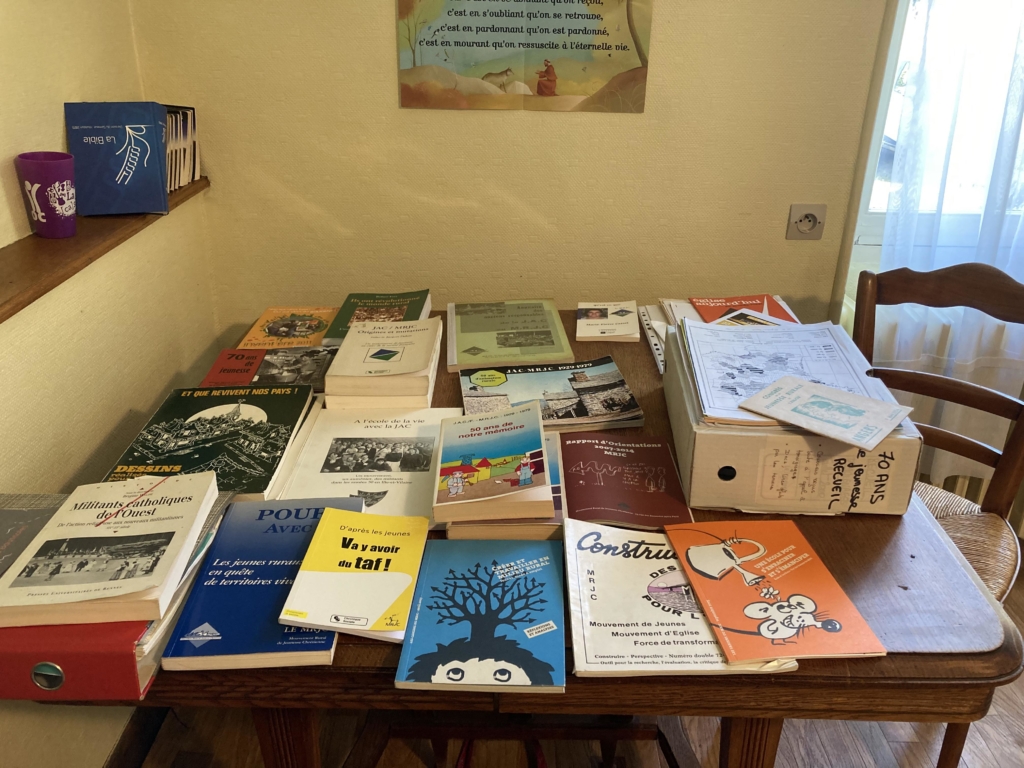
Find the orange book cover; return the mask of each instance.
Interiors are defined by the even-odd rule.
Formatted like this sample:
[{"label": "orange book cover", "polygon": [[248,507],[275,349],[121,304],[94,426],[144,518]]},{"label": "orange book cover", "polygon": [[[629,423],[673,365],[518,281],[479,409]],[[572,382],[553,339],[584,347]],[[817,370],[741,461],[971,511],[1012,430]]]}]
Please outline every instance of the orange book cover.
[{"label": "orange book cover", "polygon": [[798,323],[799,321],[792,313],[773,296],[768,294],[753,295],[721,298],[689,298],[690,305],[698,312],[704,322],[709,323],[719,319],[729,312],[740,309],[751,309],[785,321]]},{"label": "orange book cover", "polygon": [[885,648],[793,522],[787,521],[739,521],[694,523],[666,526],[665,530],[729,662],[748,662],[781,659],[885,655]]},{"label": "orange book cover", "polygon": [[271,307],[262,314],[239,344],[237,349],[275,349],[291,347],[320,346],[325,334],[340,307]]}]

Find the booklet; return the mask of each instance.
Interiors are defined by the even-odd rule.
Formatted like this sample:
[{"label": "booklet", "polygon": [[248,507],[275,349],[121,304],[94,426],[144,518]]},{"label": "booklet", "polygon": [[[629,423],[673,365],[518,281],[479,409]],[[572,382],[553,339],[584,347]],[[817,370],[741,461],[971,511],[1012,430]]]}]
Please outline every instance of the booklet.
[{"label": "booklet", "polygon": [[626,342],[639,341],[640,335],[636,301],[624,302],[582,302],[578,303],[576,337],[576,341],[605,341]]},{"label": "booklet", "polygon": [[718,298],[689,298],[690,305],[700,314],[702,320],[706,323],[714,322],[725,315],[740,309],[750,309],[790,323],[800,323],[795,315],[785,302],[778,295],[760,294],[752,295]]},{"label": "booklet", "polygon": [[553,301],[549,299],[529,299],[499,302],[456,304],[448,304],[447,368],[449,372],[485,366],[552,364],[573,362],[574,356],[558,312]]},{"label": "booklet", "polygon": [[693,518],[684,496],[668,440],[664,438],[644,437],[623,437],[601,432],[564,434],[561,439],[562,465],[565,471],[564,483],[567,518],[640,529],[655,530],[669,524],[692,522]]},{"label": "booklet", "polygon": [[772,521],[737,520],[666,526],[666,531],[729,662],[751,662],[777,659],[851,657],[885,655],[885,648],[792,520]]},{"label": "booklet", "polygon": [[397,688],[540,693],[565,691],[565,614],[561,541],[458,541],[432,540],[427,542],[395,682]]},{"label": "booklet", "polygon": [[399,517],[347,511],[328,507],[320,520],[278,620],[286,625],[335,631],[402,643],[429,525],[426,517]]},{"label": "booklet", "polygon": [[238,349],[271,349],[289,347],[307,347],[320,345],[325,333],[338,311],[338,307],[270,307],[261,315],[238,345]]},{"label": "booklet", "polygon": [[566,578],[570,605],[575,676],[630,676],[676,674],[727,674],[789,671],[796,668],[796,662],[786,661],[728,664],[672,547],[664,534],[633,532],[567,518],[565,525]]},{"label": "booklet", "polygon": [[872,450],[909,415],[913,408],[852,394],[839,389],[812,382],[792,376],[784,376],[757,394],[740,403],[740,407],[770,418],[797,426],[818,434],[855,445],[866,450]]},{"label": "booklet", "polygon": [[643,426],[643,411],[611,356],[568,364],[486,368],[461,371],[459,376],[466,416],[490,413],[535,401],[539,403],[545,428],[556,431],[570,431],[583,429]]}]

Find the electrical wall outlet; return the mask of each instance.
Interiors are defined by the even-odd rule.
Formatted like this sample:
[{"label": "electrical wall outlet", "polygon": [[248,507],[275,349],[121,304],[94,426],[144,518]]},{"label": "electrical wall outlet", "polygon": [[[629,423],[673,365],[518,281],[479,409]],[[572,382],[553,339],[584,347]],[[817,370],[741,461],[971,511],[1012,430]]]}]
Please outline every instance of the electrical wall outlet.
[{"label": "electrical wall outlet", "polygon": [[827,204],[793,204],[790,209],[786,239],[793,240],[821,240],[826,218]]}]

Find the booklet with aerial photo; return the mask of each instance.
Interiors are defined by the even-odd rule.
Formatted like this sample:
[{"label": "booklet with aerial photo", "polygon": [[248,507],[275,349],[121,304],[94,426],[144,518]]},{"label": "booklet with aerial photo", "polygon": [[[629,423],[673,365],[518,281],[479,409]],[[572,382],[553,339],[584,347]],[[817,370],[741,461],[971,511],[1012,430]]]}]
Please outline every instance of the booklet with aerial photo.
[{"label": "booklet with aerial photo", "polygon": [[145,477],[118,483],[106,483],[78,486],[0,578],[0,626],[88,623],[160,619],[169,605],[217,497],[217,482],[212,471],[173,477]]},{"label": "booklet with aerial photo", "polygon": [[336,350],[323,347],[293,347],[278,349],[223,349],[199,386],[204,388],[258,385],[265,386],[298,385],[309,384],[315,392],[323,392],[325,375],[330,365]]},{"label": "booklet with aerial photo", "polygon": [[607,433],[594,432],[563,435],[561,441],[564,493],[567,518],[640,529],[655,530],[670,524],[692,522],[692,515],[685,500],[668,439],[652,437],[622,437]]},{"label": "booklet with aerial photo", "polygon": [[465,415],[487,414],[534,401],[539,402],[545,428],[555,431],[570,431],[582,429],[632,427],[643,425],[643,413],[628,385],[611,357],[559,365],[544,365],[488,368],[460,371],[460,379]]},{"label": "booklet with aerial photo", "polygon": [[441,419],[460,415],[460,409],[418,409],[328,410],[321,411],[311,433],[307,439],[288,483],[281,493],[281,498],[359,497],[363,499],[367,510],[375,514],[430,517],[433,500],[432,487],[432,464],[438,444]]},{"label": "booklet with aerial photo", "polygon": [[237,500],[262,499],[275,480],[281,461],[306,413],[312,397],[311,386],[302,385],[281,387],[203,388],[173,390],[107,475],[105,481],[119,481],[146,475],[164,476],[209,471],[215,471],[220,490],[238,493]]},{"label": "booklet with aerial photo", "polygon": [[728,664],[670,543],[664,533],[638,533],[567,518],[564,528],[567,588],[570,605],[575,676],[632,676],[674,674],[720,674],[778,672],[797,668],[795,661],[742,664]]},{"label": "booklet with aerial photo", "polygon": [[884,655],[886,650],[793,521],[736,520],[667,526],[665,530],[730,664],[778,659],[853,657]]},{"label": "booklet with aerial photo", "polygon": [[361,499],[306,499],[287,502],[239,502],[229,508],[163,655],[162,668],[174,670],[255,668],[331,664],[336,636],[333,632],[282,626],[277,620],[302,560],[327,505],[358,512],[362,509]]},{"label": "booklet with aerial photo", "polygon": [[576,341],[599,341],[630,342],[639,341],[640,335],[637,307],[635,300],[625,302],[582,302],[578,303]]},{"label": "booklet with aerial photo", "polygon": [[565,683],[565,652],[562,547],[559,541],[463,541],[429,540],[426,545],[395,682],[396,688],[489,691],[563,692]]},{"label": "booklet with aerial photo", "polygon": [[573,362],[574,358],[561,319],[553,301],[548,298],[512,301],[448,305],[447,368],[450,373],[465,369],[494,366],[553,364]]},{"label": "booklet with aerial photo", "polygon": [[427,318],[431,309],[431,301],[429,289],[405,293],[353,293],[348,295],[327,330],[323,340],[324,345],[339,346],[346,336],[352,324],[361,322],[382,323],[422,320]]},{"label": "booklet with aerial photo", "polygon": [[238,349],[268,349],[317,346],[321,344],[325,333],[338,312],[338,307],[270,307],[261,315],[238,345]]},{"label": "booklet with aerial photo", "polygon": [[429,518],[379,515],[328,508],[319,523],[279,618],[281,624],[340,632],[400,643],[404,638],[411,602],[429,525]]},{"label": "booklet with aerial photo", "polygon": [[435,484],[434,519],[438,522],[472,519],[498,519],[518,517],[553,517],[554,511],[544,446],[544,435],[538,402],[532,402],[526,405],[480,416],[467,416],[444,419],[441,424],[439,456],[435,458],[434,480]]}]

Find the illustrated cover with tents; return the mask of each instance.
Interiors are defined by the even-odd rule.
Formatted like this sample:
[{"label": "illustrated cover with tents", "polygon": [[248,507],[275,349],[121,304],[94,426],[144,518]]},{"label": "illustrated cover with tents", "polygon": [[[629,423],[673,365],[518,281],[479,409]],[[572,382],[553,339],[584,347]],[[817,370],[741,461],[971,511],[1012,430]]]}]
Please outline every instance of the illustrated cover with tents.
[{"label": "illustrated cover with tents", "polygon": [[500,691],[563,692],[565,683],[565,654],[562,541],[467,541],[429,540],[426,545],[396,678],[396,687],[418,689],[449,687],[472,691]]}]

